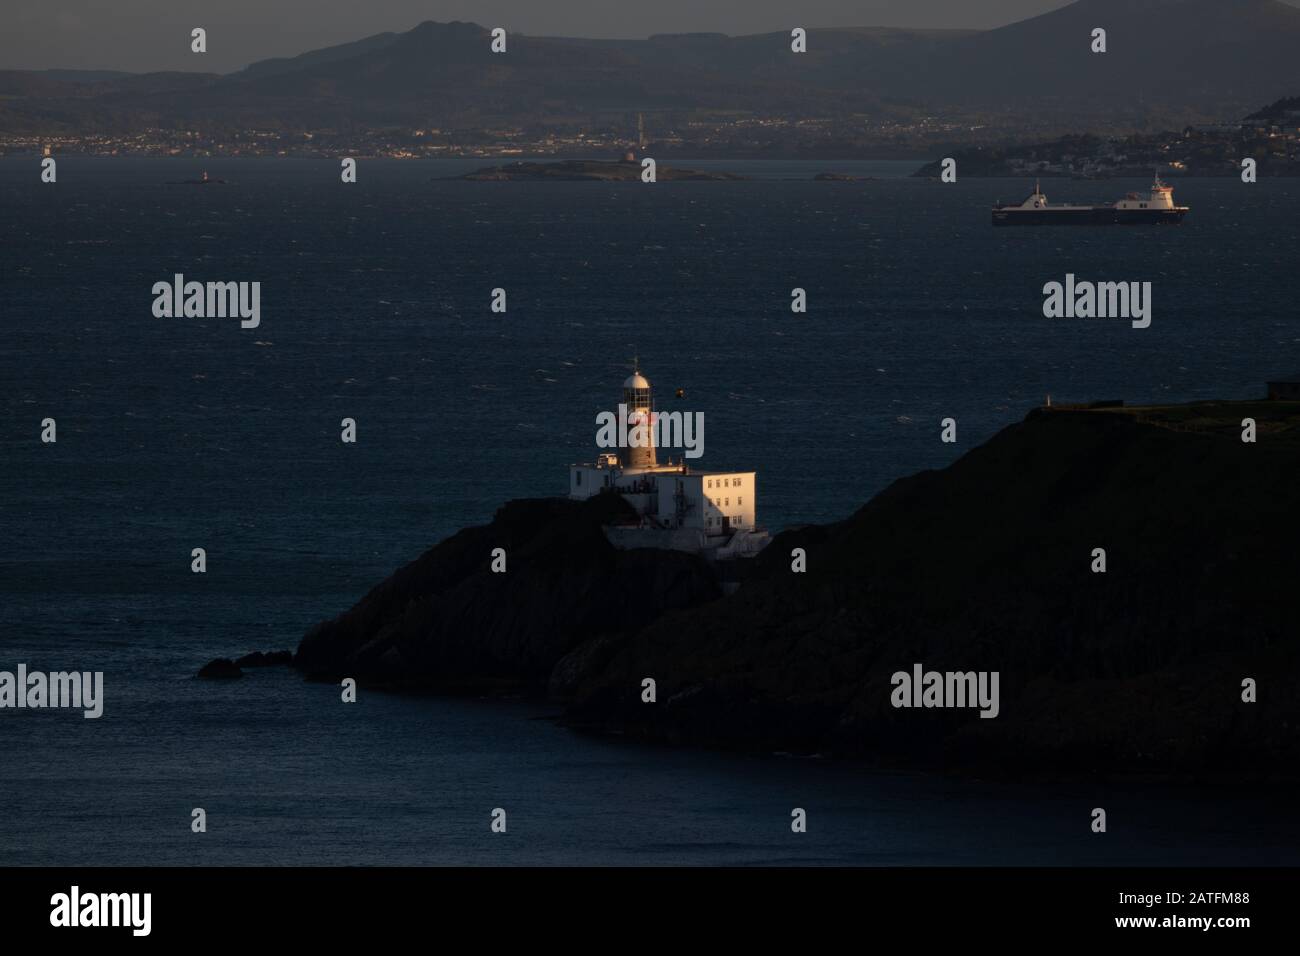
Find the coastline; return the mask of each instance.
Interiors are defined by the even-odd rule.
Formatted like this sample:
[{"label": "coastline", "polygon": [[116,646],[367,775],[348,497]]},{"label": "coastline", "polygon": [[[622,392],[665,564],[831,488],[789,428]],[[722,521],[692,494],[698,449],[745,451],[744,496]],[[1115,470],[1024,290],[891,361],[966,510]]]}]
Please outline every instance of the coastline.
[{"label": "coastline", "polygon": [[[1243,612],[1242,595],[1287,579],[1297,561],[1272,517],[1297,504],[1284,485],[1258,487],[1300,464],[1300,402],[1200,402],[1177,406],[1039,409],[942,470],[903,478],[840,523],[786,530],[757,558],[737,593],[722,597],[709,568],[693,554],[613,550],[599,530],[621,503],[615,495],[578,503],[553,498],[509,503],[488,526],[464,529],[372,589],[352,610],[316,626],[302,640],[292,662],[308,679],[333,681],[349,675],[370,688],[401,692],[525,697],[564,706],[556,721],[572,731],[655,745],[845,759],[878,769],[1026,779],[1212,780],[1293,783],[1295,761],[1252,762],[1257,751],[1295,748],[1285,729],[1296,716],[1297,653],[1284,637],[1292,610],[1285,600]],[[1000,718],[982,722],[970,713],[890,711],[887,676],[904,663],[970,668],[972,655],[1002,671],[1005,696]],[[1108,511],[1124,518],[1112,532],[1130,547],[1151,541],[1136,579],[1081,577],[1082,603],[1063,604],[1061,536],[1097,524]],[[1245,581],[1213,553],[1198,563],[1179,518],[1183,506],[1225,515],[1248,487],[1263,494],[1262,513],[1237,530],[1205,518],[1195,532],[1211,544],[1234,535],[1233,564],[1268,567],[1266,582]],[[1152,446],[1180,469],[1180,485],[1158,495],[1113,481],[1091,488],[1069,474],[1142,468]],[[986,525],[974,504],[1003,482],[1037,514],[1036,526],[1016,519],[1014,507]],[[512,556],[510,573],[492,576],[474,555],[501,541]],[[1271,686],[1259,704],[1242,704],[1234,688],[1242,673],[1256,673]],[[980,556],[1005,549],[1012,588],[979,569]],[[786,567],[791,546],[806,547],[816,570],[801,578]],[[1260,419],[1260,445],[1242,444],[1237,423],[1244,414]],[[938,556],[956,524],[968,526],[961,555]],[[1069,496],[1029,501],[1035,484],[1058,485],[1073,484]],[[644,674],[658,675],[659,703],[647,706],[637,694]],[[1241,473],[1238,447],[1254,454],[1259,469]],[[1219,581],[1223,594],[1207,608],[1206,580]],[[927,612],[935,588],[952,596]],[[1175,593],[1199,594],[1179,612]],[[1117,747],[1122,727],[1134,744]]]}]

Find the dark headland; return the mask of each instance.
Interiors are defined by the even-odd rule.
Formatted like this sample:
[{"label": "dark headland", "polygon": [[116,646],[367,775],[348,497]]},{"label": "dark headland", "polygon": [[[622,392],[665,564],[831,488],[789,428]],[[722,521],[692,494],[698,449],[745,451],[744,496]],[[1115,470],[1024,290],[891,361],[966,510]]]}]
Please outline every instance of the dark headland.
[{"label": "dark headland", "polygon": [[[472,181],[587,181],[640,182],[643,167],[636,161],[561,160],[542,162],[517,162],[484,168],[459,176],[449,178]],[[656,170],[656,181],[740,181],[747,177],[725,172],[706,172],[659,165]]]},{"label": "dark headland", "polygon": [[[688,553],[613,549],[600,530],[626,507],[618,497],[511,501],[490,524],[461,530],[379,584],[349,611],[312,629],[300,643],[293,664],[310,677],[426,691],[549,695],[573,727],[650,742],[763,752],[815,753],[864,759],[884,765],[988,773],[1121,773],[1293,779],[1300,764],[1300,402],[1216,402],[1167,407],[1038,409],[944,469],[901,478],[844,521],[783,531],[750,565],[740,589],[724,597],[707,563]],[[1000,715],[981,720],[975,710],[894,709],[890,675],[916,663],[941,671],[997,670],[1001,674]],[[508,553],[508,572],[491,573],[490,554],[498,546]],[[791,573],[791,549],[806,549],[807,573]],[[641,703],[641,681],[657,681],[657,704]],[[1240,440],[1245,417],[1258,421],[1258,442]],[[1092,573],[1092,550],[1106,548],[1107,573]],[[1258,683],[1258,702],[1242,702],[1244,678]]]}]

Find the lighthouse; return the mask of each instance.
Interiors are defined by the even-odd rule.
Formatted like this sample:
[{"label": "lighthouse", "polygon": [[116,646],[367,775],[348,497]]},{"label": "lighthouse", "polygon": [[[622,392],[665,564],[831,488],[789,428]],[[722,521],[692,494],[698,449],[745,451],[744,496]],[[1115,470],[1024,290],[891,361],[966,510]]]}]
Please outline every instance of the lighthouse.
[{"label": "lighthouse", "polygon": [[618,455],[620,464],[623,468],[652,469],[657,466],[656,447],[656,434],[651,383],[641,374],[638,363],[634,363],[633,374],[625,379],[622,389],[622,402],[626,408],[628,426],[639,440],[619,449]]},{"label": "lighthouse", "polygon": [[[747,557],[759,552],[771,538],[756,522],[757,477],[754,471],[703,471],[690,466],[686,456],[660,463],[657,449],[679,447],[674,435],[683,436],[682,426],[691,413],[656,411],[651,384],[635,360],[632,373],[622,383],[619,418],[625,427],[615,449],[599,453],[596,460],[569,465],[569,499],[582,500],[601,494],[618,494],[631,506],[635,519],[604,527],[606,538],[618,548],[662,548],[695,552],[713,560]],[[611,434],[615,416],[607,410],[596,417],[598,425],[604,419]],[[702,413],[697,412],[699,437],[703,436]],[[598,429],[597,445],[603,445]]]}]

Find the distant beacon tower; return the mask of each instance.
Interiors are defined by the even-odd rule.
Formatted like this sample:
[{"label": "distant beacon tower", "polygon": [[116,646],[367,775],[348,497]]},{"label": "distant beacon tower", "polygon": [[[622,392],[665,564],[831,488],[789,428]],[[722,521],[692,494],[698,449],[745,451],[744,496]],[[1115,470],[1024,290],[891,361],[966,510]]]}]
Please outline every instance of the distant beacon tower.
[{"label": "distant beacon tower", "polygon": [[[629,446],[619,448],[619,463],[624,468],[655,467],[657,463],[655,445],[655,430],[653,426],[653,406],[651,385],[645,377],[641,375],[638,364],[634,362],[634,372],[623,383],[622,402],[627,408]],[[630,437],[635,427],[640,424],[644,424],[648,433],[647,440],[643,445],[635,447],[631,445]]]}]

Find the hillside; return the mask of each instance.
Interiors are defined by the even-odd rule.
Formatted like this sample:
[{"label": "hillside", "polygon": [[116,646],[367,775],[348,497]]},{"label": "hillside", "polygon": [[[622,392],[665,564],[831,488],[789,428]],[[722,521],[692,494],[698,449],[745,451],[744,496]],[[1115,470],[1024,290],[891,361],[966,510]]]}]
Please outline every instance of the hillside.
[{"label": "hillside", "polygon": [[[571,699],[574,725],[680,744],[864,755],[889,763],[975,770],[1176,771],[1192,773],[1293,774],[1300,751],[1300,649],[1296,637],[1300,551],[1295,546],[1300,500],[1300,403],[1259,403],[1036,413],[944,469],[900,480],[841,524],[785,532],[761,555],[762,572],[727,599],[687,614],[671,614],[627,641],[589,645],[557,666],[552,690]],[[893,709],[890,676],[916,663],[935,670],[999,670],[1002,713],[995,719],[979,719],[974,711]],[[637,695],[643,676],[656,677],[660,704],[643,705]],[[1240,419],[1258,417],[1259,443],[1240,442]],[[807,549],[808,573],[790,573],[790,553],[795,546]],[[1259,681],[1259,703],[1241,702],[1241,679]],[[1092,548],[1106,548],[1107,573],[1091,572]]]},{"label": "hillside", "polygon": [[[1081,0],[1059,10],[987,32],[863,28],[810,29],[807,54],[793,55],[788,32],[735,37],[718,34],[663,35],[637,40],[599,40],[511,35],[504,56],[490,53],[488,29],[478,24],[425,22],[402,34],[380,34],[338,46],[260,62],[232,75],[148,74],[74,83],[41,73],[0,75],[5,130],[80,127],[89,132],[154,127],[335,129],[348,126],[433,125],[467,128],[500,123],[557,125],[643,110],[698,114],[721,110],[767,116],[850,117],[889,117],[920,118],[927,110],[974,116],[989,113],[1031,129],[1047,123],[1131,127],[1235,115],[1300,89],[1300,10],[1273,0]],[[1094,27],[1108,30],[1108,53],[1089,52]]]},{"label": "hillside", "polygon": [[[561,500],[523,500],[503,505],[490,525],[461,530],[382,582],[347,612],[310,630],[296,651],[295,665],[312,677],[334,680],[346,677],[392,686],[441,691],[543,691],[555,661],[584,642],[610,633],[635,631],[670,608],[691,607],[716,599],[721,591],[702,561],[691,555],[616,551],[605,539],[600,526],[630,511],[619,497],[605,496],[579,504]],[[497,574],[490,568],[495,548],[506,550],[506,572]]]},{"label": "hillside", "polygon": [[[622,507],[618,499],[514,502],[487,527],[463,530],[394,575],[345,614],[310,631],[294,660],[307,674],[432,689],[550,690],[576,728],[680,745],[863,757],[891,766],[926,766],[980,773],[1145,771],[1256,776],[1294,775],[1300,753],[1300,646],[1296,641],[1300,443],[1300,403],[1259,402],[1120,409],[1037,411],[944,469],[901,479],[843,522],[785,531],[755,560],[741,589],[722,599],[706,565],[690,555],[650,550],[615,551],[598,528]],[[1000,714],[984,720],[973,710],[893,709],[890,675],[918,663],[935,670],[1000,672]],[[510,554],[508,572],[491,574],[488,554],[499,545]],[[1240,420],[1249,415],[1259,421],[1258,443],[1240,442]],[[1242,703],[1241,680],[1258,680],[1259,702]],[[791,550],[806,550],[807,573],[791,572]],[[657,680],[657,703],[640,700],[645,677]],[[1090,570],[1096,547],[1106,548],[1107,572]]]},{"label": "hillside", "polygon": [[[960,77],[962,82],[948,89],[953,99],[1003,99],[1069,109],[1080,101],[1111,104],[1111,108],[1128,112],[1161,103],[1212,106],[1227,117],[1300,88],[1300,9],[1272,0],[1081,0],[1052,12],[952,43],[940,70],[927,73],[926,92],[936,93]],[[1107,53],[1095,55],[1089,48],[1094,27],[1107,30]]]}]

